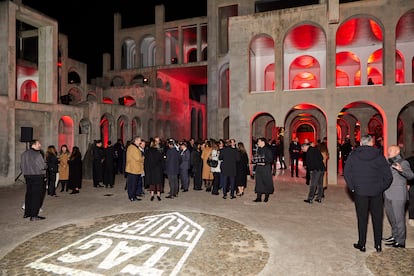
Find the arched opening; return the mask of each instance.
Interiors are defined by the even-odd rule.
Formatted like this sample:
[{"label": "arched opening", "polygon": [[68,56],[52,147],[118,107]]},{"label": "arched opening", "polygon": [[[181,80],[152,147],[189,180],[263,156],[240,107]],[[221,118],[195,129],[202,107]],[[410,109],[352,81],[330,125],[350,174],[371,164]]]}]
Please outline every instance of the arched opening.
[{"label": "arched opening", "polygon": [[72,118],[68,116],[62,116],[59,121],[58,128],[58,145],[59,149],[62,145],[66,144],[68,147],[68,149],[72,149],[74,145],[74,124]]}]

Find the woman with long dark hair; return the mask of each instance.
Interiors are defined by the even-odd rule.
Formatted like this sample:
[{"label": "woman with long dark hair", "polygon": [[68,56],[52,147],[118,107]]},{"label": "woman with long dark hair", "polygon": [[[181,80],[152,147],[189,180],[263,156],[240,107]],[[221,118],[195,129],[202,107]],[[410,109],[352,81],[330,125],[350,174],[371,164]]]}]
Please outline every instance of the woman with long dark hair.
[{"label": "woman with long dark hair", "polygon": [[240,154],[240,161],[237,162],[236,167],[237,168],[236,175],[237,195],[239,196],[243,196],[244,194],[244,189],[246,188],[247,184],[247,177],[250,173],[249,166],[249,159],[245,148],[243,143],[239,141],[238,145],[238,149]]},{"label": "woman with long dark hair", "polygon": [[82,157],[79,148],[75,145],[72,150],[72,154],[70,155],[70,159],[68,160],[69,168],[69,188],[73,190],[72,191],[71,194],[75,194],[79,193],[79,189],[81,188],[82,182]]},{"label": "woman with long dark hair", "polygon": [[54,145],[49,145],[46,152],[47,173],[47,175],[48,195],[57,197],[56,192],[56,180],[58,171],[58,167],[59,161],[57,155],[57,151]]}]

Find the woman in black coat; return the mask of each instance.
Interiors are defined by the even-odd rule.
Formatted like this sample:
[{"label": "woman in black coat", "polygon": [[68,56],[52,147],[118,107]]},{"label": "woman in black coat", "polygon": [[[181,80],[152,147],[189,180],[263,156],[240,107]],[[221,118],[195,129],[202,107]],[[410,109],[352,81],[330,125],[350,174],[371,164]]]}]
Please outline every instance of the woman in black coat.
[{"label": "woman in black coat", "polygon": [[161,201],[161,196],[160,198],[162,186],[164,179],[163,171],[164,163],[164,158],[163,154],[160,150],[160,145],[154,141],[152,141],[149,149],[145,153],[144,165],[145,177],[145,184],[149,186],[151,198],[150,198],[152,202],[154,199],[154,195],[156,192],[158,201]]},{"label": "woman in black coat", "polygon": [[82,182],[82,157],[79,148],[76,146],[74,146],[72,152],[72,153],[68,162],[69,166],[69,188],[73,190],[72,191],[71,194],[75,194],[79,193],[79,189],[81,188]]},{"label": "woman in black coat", "polygon": [[249,166],[249,159],[243,143],[239,141],[238,146],[238,147],[240,154],[240,161],[237,162],[236,167],[237,165],[236,184],[238,189],[237,194],[239,196],[243,196],[244,194],[244,189],[246,188],[247,184],[247,177],[250,173]]},{"label": "woman in black coat", "polygon": [[203,161],[201,158],[201,144],[197,142],[196,142],[194,146],[194,148],[191,152],[191,166],[193,175],[194,185],[194,190],[202,190],[202,175]]},{"label": "woman in black coat", "polygon": [[57,151],[55,147],[56,146],[50,145],[52,146],[49,146],[46,153],[47,173],[47,175],[48,195],[53,196],[57,196],[56,193],[56,181],[59,161],[57,157]]},{"label": "woman in black coat", "polygon": [[258,139],[257,143],[258,147],[257,152],[257,159],[253,161],[256,163],[256,178],[255,176],[256,181],[255,190],[257,197],[253,202],[261,202],[262,194],[265,194],[264,202],[267,202],[269,198],[269,194],[273,194],[274,190],[272,175],[272,170],[271,166],[273,161],[272,153],[266,143],[266,139],[263,137]]}]

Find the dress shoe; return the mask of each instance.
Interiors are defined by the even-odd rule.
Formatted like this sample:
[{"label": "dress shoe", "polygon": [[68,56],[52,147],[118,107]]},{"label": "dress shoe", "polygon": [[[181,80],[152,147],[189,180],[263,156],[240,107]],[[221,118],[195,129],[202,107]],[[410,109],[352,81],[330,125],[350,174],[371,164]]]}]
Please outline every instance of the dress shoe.
[{"label": "dress shoe", "polygon": [[79,190],[74,190],[69,194],[78,194],[79,192]]},{"label": "dress shoe", "polygon": [[135,197],[136,202],[137,201],[141,201],[142,199],[138,197]]},{"label": "dress shoe", "polygon": [[376,252],[381,252],[382,250],[381,246],[375,246]]},{"label": "dress shoe", "polygon": [[130,198],[131,203],[132,202],[137,201],[137,199],[135,198]]},{"label": "dress shoe", "polygon": [[167,196],[166,197],[166,198],[171,199],[173,199],[173,196],[169,195]]},{"label": "dress shoe", "polygon": [[154,196],[151,196],[150,200],[153,201],[154,200]]},{"label": "dress shoe", "polygon": [[161,201],[161,197],[159,196],[157,196],[158,201]]},{"label": "dress shoe", "polygon": [[184,189],[183,192],[188,192],[188,189]]},{"label": "dress shoe", "polygon": [[223,199],[227,199],[227,196],[223,196]]},{"label": "dress shoe", "polygon": [[45,217],[41,216],[33,216],[35,217],[30,217],[30,221],[34,221],[41,220],[45,219]]},{"label": "dress shoe", "polygon": [[400,244],[397,242],[395,242],[392,246],[392,247],[397,248],[405,248],[405,245],[404,244]]},{"label": "dress shoe", "polygon": [[263,201],[259,198],[255,198],[257,199],[253,200],[253,202],[259,202]]},{"label": "dress shoe", "polygon": [[28,218],[29,216],[30,215],[24,214],[23,218]]},{"label": "dress shoe", "polygon": [[314,202],[310,199],[305,199],[304,202],[311,204]]},{"label": "dress shoe", "polygon": [[231,195],[231,199],[233,199],[237,197],[233,195],[232,197]]},{"label": "dress shoe", "polygon": [[323,200],[319,199],[314,200],[319,203],[322,203],[322,201]]},{"label": "dress shoe", "polygon": [[365,252],[366,250],[365,246],[360,245],[357,243],[353,244],[353,245],[355,249],[359,249],[361,252]]}]

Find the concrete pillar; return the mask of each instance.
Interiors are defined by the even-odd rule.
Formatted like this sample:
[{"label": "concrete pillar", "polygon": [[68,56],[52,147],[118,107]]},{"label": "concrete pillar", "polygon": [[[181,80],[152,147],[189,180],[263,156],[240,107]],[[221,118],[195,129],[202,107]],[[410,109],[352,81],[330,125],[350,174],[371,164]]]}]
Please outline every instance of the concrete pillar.
[{"label": "concrete pillar", "polygon": [[[121,68],[121,51],[122,47],[120,44],[120,35],[119,33],[121,29],[122,24],[121,23],[122,18],[120,13],[116,13],[115,15],[114,13],[114,53],[113,51],[114,59],[114,71],[119,71]],[[110,69],[110,65],[108,69],[109,71]]]},{"label": "concrete pillar", "polygon": [[39,75],[38,94],[38,98],[39,102],[48,103],[57,103],[57,65],[58,33],[57,24],[53,25],[43,26],[38,29],[38,41],[39,45],[38,54],[38,69]]},{"label": "concrete pillar", "polygon": [[197,62],[203,61],[202,60],[202,41],[201,32],[201,28],[200,24],[197,24],[196,37],[197,35]]},{"label": "concrete pillar", "polygon": [[166,63],[165,60],[165,38],[164,29],[165,13],[165,9],[163,5],[157,5],[155,8],[155,18],[156,38],[157,52],[155,56],[156,56],[155,65],[163,65]]}]

